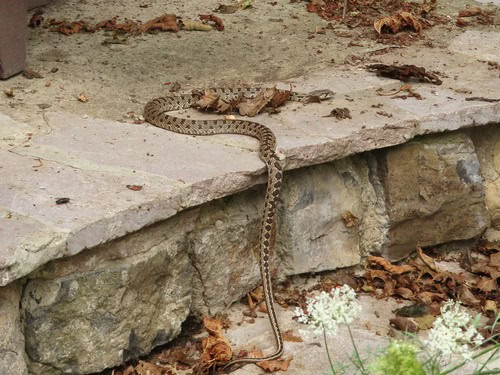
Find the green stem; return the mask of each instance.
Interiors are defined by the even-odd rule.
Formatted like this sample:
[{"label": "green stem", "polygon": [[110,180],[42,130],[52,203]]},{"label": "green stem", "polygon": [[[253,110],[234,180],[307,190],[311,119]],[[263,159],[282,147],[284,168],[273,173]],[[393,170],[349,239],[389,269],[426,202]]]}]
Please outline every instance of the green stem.
[{"label": "green stem", "polygon": [[367,374],[367,371],[364,366],[360,356],[359,352],[355,343],[354,338],[351,331],[349,324],[346,323],[351,340],[356,356],[358,363],[357,367],[360,368],[361,368],[363,374]]},{"label": "green stem", "polygon": [[330,355],[330,354],[327,342],[326,331],[323,325],[323,335],[324,341],[329,363],[331,368],[332,374],[334,375],[336,374],[335,371],[332,359]]},{"label": "green stem", "polygon": [[[500,348],[500,344],[496,344],[488,348],[486,348],[481,351],[473,356],[472,355],[472,359],[475,359],[493,350],[497,350]],[[467,361],[461,361],[456,365],[449,369],[443,372],[440,372],[439,375],[446,375],[463,366],[466,362]]]}]

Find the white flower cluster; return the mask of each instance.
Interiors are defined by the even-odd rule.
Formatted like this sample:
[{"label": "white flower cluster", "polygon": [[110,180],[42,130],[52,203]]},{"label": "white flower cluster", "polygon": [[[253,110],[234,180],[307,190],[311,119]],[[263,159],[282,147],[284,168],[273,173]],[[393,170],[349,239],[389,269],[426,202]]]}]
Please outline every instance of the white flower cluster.
[{"label": "white flower cluster", "polygon": [[428,338],[425,342],[431,352],[445,356],[453,354],[457,354],[463,357],[467,361],[472,360],[472,353],[470,349],[470,345],[478,346],[483,342],[484,338],[477,330],[470,315],[461,309],[460,302],[449,300],[441,308],[441,316],[436,319],[429,333]]},{"label": "white flower cluster", "polygon": [[356,293],[351,287],[345,285],[341,287],[333,289],[330,293],[322,292],[317,296],[307,301],[307,313],[297,307],[295,313],[299,322],[307,324],[313,327],[315,333],[322,333],[323,329],[329,334],[334,335],[337,333],[339,325],[344,324],[350,324],[361,311],[361,306],[355,301]]}]

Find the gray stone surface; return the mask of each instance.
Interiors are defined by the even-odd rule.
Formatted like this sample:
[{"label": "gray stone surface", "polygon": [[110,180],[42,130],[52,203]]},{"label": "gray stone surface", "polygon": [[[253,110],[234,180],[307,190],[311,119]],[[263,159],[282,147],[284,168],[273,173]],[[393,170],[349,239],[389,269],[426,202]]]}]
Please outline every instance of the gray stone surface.
[{"label": "gray stone surface", "polygon": [[500,32],[494,31],[468,30],[456,38],[452,43],[450,47],[452,51],[473,56],[477,58],[499,62],[500,62],[500,53],[498,46],[500,43]]},{"label": "gray stone surface", "polygon": [[480,171],[480,165],[471,140],[468,136],[461,134],[451,134],[418,139],[400,147],[392,148],[380,153],[380,172],[385,193],[385,197],[390,226],[387,234],[388,240],[382,254],[392,259],[401,259],[413,251],[417,245],[424,246],[479,236],[491,223],[484,201],[484,188]]},{"label": "gray stone surface", "polygon": [[186,249],[187,244],[184,231],[173,231],[174,226],[186,229],[193,224],[188,214],[167,222],[150,227],[139,232],[95,248],[73,257],[51,262],[36,274],[28,278],[21,303],[26,344],[26,350],[30,360],[30,373],[35,374],[55,374],[70,373],[79,374],[97,372],[149,352],[153,347],[166,343],[179,334],[181,325],[188,315],[190,308],[193,271]]},{"label": "gray stone surface", "polygon": [[0,288],[0,374],[11,375],[27,375],[28,371],[26,366],[24,348],[24,337],[21,330],[20,319],[19,303],[21,296],[21,286],[17,283],[11,283],[10,285]]},{"label": "gray stone surface", "polygon": [[485,236],[489,241],[496,242],[500,242],[500,126],[491,126],[486,128],[481,132],[473,132],[471,133],[474,144],[481,166],[482,175],[484,179],[485,193],[485,203],[488,209],[491,222],[491,227],[487,229]]},{"label": "gray stone surface", "polygon": [[[368,168],[363,159],[358,157],[351,157],[323,165],[296,170],[286,175],[287,180],[283,194],[283,203],[277,247],[282,255],[278,272],[287,275],[299,274],[309,272],[318,272],[355,265],[360,261],[360,240],[364,227],[364,221],[374,206],[374,192],[368,180]],[[352,218],[352,222],[345,223],[343,216],[347,219]]]}]

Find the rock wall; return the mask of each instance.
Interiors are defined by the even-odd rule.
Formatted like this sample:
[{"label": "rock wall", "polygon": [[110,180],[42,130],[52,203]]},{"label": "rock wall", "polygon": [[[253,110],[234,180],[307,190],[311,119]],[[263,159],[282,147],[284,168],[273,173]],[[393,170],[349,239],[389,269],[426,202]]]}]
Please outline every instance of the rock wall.
[{"label": "rock wall", "polygon": [[[93,373],[149,352],[153,347],[170,341],[180,332],[181,324],[190,312],[201,315],[220,312],[259,283],[258,256],[258,237],[264,190],[259,187],[181,212],[169,219],[72,257],[53,261],[24,279],[22,293],[11,285],[0,289],[0,322],[0,329],[8,335],[0,339],[0,350],[10,353],[0,361],[0,373],[25,374],[20,330],[24,332],[30,373],[44,375]],[[468,131],[421,137],[402,145],[349,157],[329,163],[287,172],[279,217],[279,230],[273,265],[279,277],[308,272],[319,272],[359,264],[366,255],[376,252],[394,260],[408,256],[418,245],[425,246],[480,237],[484,231],[492,238],[500,234],[500,127],[494,125]]]}]

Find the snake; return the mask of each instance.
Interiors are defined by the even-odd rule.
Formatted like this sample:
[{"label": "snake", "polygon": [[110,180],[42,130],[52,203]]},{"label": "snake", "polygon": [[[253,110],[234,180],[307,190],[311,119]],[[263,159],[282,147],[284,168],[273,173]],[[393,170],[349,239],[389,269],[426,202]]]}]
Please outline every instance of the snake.
[{"label": "snake", "polygon": [[[276,349],[272,354],[257,358],[249,357],[236,359],[224,364],[222,371],[234,366],[273,360],[281,357],[284,351],[284,343],[274,303],[270,261],[274,249],[276,234],[276,221],[277,207],[282,189],[284,166],[276,150],[276,137],[272,130],[266,126],[257,122],[240,119],[222,119],[202,120],[181,118],[168,113],[172,111],[189,108],[195,105],[203,94],[199,91],[194,90],[190,93],[180,94],[173,94],[153,99],[146,104],[144,110],[144,117],[146,121],[157,127],[180,134],[201,136],[221,134],[235,134],[249,136],[255,138],[260,142],[259,155],[267,168],[267,185],[265,195],[259,242],[260,254],[259,268],[265,303],[270,323],[276,344]],[[237,87],[235,88],[212,88],[210,91],[229,100],[241,97],[253,98],[265,89],[261,88],[253,88]],[[324,100],[332,97],[334,93],[329,90],[318,90],[305,94],[289,91],[289,100],[303,102]]]}]

